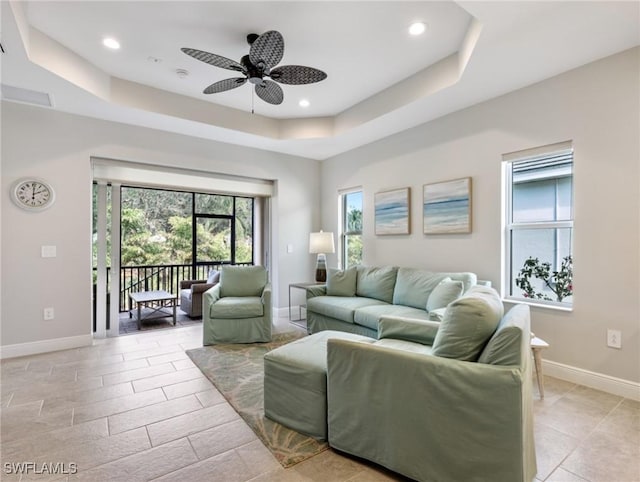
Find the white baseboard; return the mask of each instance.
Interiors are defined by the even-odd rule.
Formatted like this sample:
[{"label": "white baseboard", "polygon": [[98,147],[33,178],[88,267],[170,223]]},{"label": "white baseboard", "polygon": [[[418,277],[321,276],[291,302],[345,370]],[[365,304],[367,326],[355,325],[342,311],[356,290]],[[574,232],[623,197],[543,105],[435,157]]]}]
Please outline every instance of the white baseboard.
[{"label": "white baseboard", "polygon": [[91,334],[77,336],[51,339],[32,342],[9,345],[0,346],[0,359],[12,358],[68,349],[92,345],[93,339]]},{"label": "white baseboard", "polygon": [[543,370],[544,374],[557,378],[589,387],[634,400],[640,401],[640,383],[638,383],[583,369],[547,360],[543,360]]}]

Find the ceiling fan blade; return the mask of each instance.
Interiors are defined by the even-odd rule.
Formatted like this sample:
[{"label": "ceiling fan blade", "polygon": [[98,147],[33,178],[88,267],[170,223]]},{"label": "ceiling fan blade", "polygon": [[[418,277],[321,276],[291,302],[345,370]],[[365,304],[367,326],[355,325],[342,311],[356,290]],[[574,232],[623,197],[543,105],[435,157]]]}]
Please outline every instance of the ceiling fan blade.
[{"label": "ceiling fan blade", "polygon": [[259,68],[262,62],[265,67],[263,70],[269,69],[278,64],[282,59],[284,52],[284,40],[282,36],[279,32],[272,30],[261,35],[252,43],[249,55],[251,63]]},{"label": "ceiling fan blade", "polygon": [[204,51],[188,48],[182,48],[181,51],[190,56],[196,59],[214,66],[230,70],[245,72],[245,68],[237,62],[222,56]]},{"label": "ceiling fan blade", "polygon": [[229,78],[221,81],[216,82],[204,89],[203,94],[209,94],[218,93],[230,90],[238,87],[246,83],[247,79],[245,78]]},{"label": "ceiling fan blade", "polygon": [[320,70],[306,66],[294,65],[287,65],[283,66],[280,66],[272,70],[269,75],[275,81],[283,84],[296,85],[309,84],[319,82],[327,78],[327,74]]},{"label": "ceiling fan blade", "polygon": [[283,102],[284,95],[282,90],[280,86],[270,80],[264,79],[262,84],[257,84],[255,87],[255,92],[260,98],[266,102],[271,104],[278,105]]}]

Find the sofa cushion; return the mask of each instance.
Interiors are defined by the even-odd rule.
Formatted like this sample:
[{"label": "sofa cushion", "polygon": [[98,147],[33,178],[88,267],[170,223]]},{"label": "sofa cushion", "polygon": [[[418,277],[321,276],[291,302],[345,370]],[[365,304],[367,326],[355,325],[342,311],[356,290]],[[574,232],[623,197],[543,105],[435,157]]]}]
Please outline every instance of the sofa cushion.
[{"label": "sofa cushion", "polygon": [[220,280],[220,297],[226,297],[261,296],[267,281],[267,270],[262,266],[223,266],[221,271]]},{"label": "sofa cushion", "polygon": [[445,307],[450,303],[460,297],[463,293],[464,286],[462,281],[454,281],[449,277],[445,277],[433,290],[429,296],[426,306],[426,310],[429,312]]},{"label": "sofa cushion", "polygon": [[503,318],[500,322],[496,331],[489,341],[478,359],[479,363],[510,366],[518,366],[521,362],[521,350],[522,336],[530,337],[530,333],[523,334],[523,328],[530,325],[530,310],[528,305],[515,305]]},{"label": "sofa cushion", "polygon": [[338,296],[353,297],[356,293],[356,284],[357,272],[355,268],[351,268],[344,271],[336,269],[329,269],[328,272],[326,294],[332,296]]},{"label": "sofa cushion", "polygon": [[314,313],[349,323],[354,323],[354,314],[357,309],[373,305],[385,305],[385,303],[375,299],[360,297],[319,296],[307,299],[307,310]]},{"label": "sofa cushion", "polygon": [[260,317],[264,315],[263,305],[260,297],[224,297],[212,304],[210,308],[210,314],[211,318],[226,319],[242,319],[247,318]]},{"label": "sofa cushion", "polygon": [[429,296],[433,290],[446,276],[442,274],[420,269],[410,268],[399,268],[395,288],[393,295],[393,304],[409,306],[415,308],[424,309],[427,303]]},{"label": "sofa cushion", "polygon": [[354,319],[354,323],[374,330],[378,330],[378,323],[381,317],[388,316],[403,317],[424,320],[428,320],[428,315],[425,310],[421,310],[414,308],[404,306],[390,305],[387,304],[383,305],[377,305],[360,308],[355,311]]},{"label": "sofa cushion", "polygon": [[398,268],[394,267],[365,267],[359,266],[357,269],[356,295],[360,297],[364,297],[376,299],[388,303],[392,303]]},{"label": "sofa cushion", "polygon": [[493,288],[482,286],[473,286],[469,292],[462,297],[449,304],[434,341],[433,348],[433,355],[467,361],[476,361],[487,342],[495,331],[502,317],[504,311],[500,296]]}]

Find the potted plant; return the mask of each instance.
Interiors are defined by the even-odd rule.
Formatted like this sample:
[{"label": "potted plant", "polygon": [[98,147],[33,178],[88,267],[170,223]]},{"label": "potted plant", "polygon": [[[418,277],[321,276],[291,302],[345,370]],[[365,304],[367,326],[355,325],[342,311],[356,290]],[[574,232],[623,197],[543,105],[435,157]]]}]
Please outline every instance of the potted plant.
[{"label": "potted plant", "polygon": [[[524,265],[515,281],[516,285],[524,291],[523,296],[527,298],[561,302],[566,298],[573,294],[572,277],[572,256],[570,255],[563,258],[559,271],[551,271],[551,263],[547,262],[540,262],[539,258],[529,257],[524,263]],[[531,284],[531,277],[540,279],[556,296],[556,300],[554,300],[542,292],[537,292]]]}]

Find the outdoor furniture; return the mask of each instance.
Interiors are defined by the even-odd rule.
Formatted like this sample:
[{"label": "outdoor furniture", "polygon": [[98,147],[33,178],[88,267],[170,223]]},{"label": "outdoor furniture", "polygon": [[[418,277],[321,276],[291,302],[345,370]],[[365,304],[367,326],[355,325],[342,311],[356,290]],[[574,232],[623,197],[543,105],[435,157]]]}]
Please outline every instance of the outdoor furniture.
[{"label": "outdoor furniture", "polygon": [[205,292],[203,300],[203,345],[227,343],[243,343],[266,342],[271,341],[272,308],[271,293],[271,288],[267,278],[267,270],[262,266],[225,266],[221,268],[220,283]]},{"label": "outdoor furniture", "polygon": [[[176,314],[177,298],[172,294],[163,290],[157,290],[153,291],[146,291],[130,293],[130,299],[136,304],[137,318],[137,324],[139,331],[141,328],[141,321],[146,320],[165,318],[171,316],[173,321],[173,325],[176,326]],[[151,312],[143,316],[143,309],[151,309]],[[132,309],[128,315],[132,318]],[[167,311],[168,308],[172,311]]]},{"label": "outdoor furniture", "polygon": [[184,280],[180,282],[180,309],[184,312],[191,318],[202,318],[202,297],[203,293],[214,286],[219,282],[220,274],[219,270],[211,270],[211,271],[207,280]]}]

